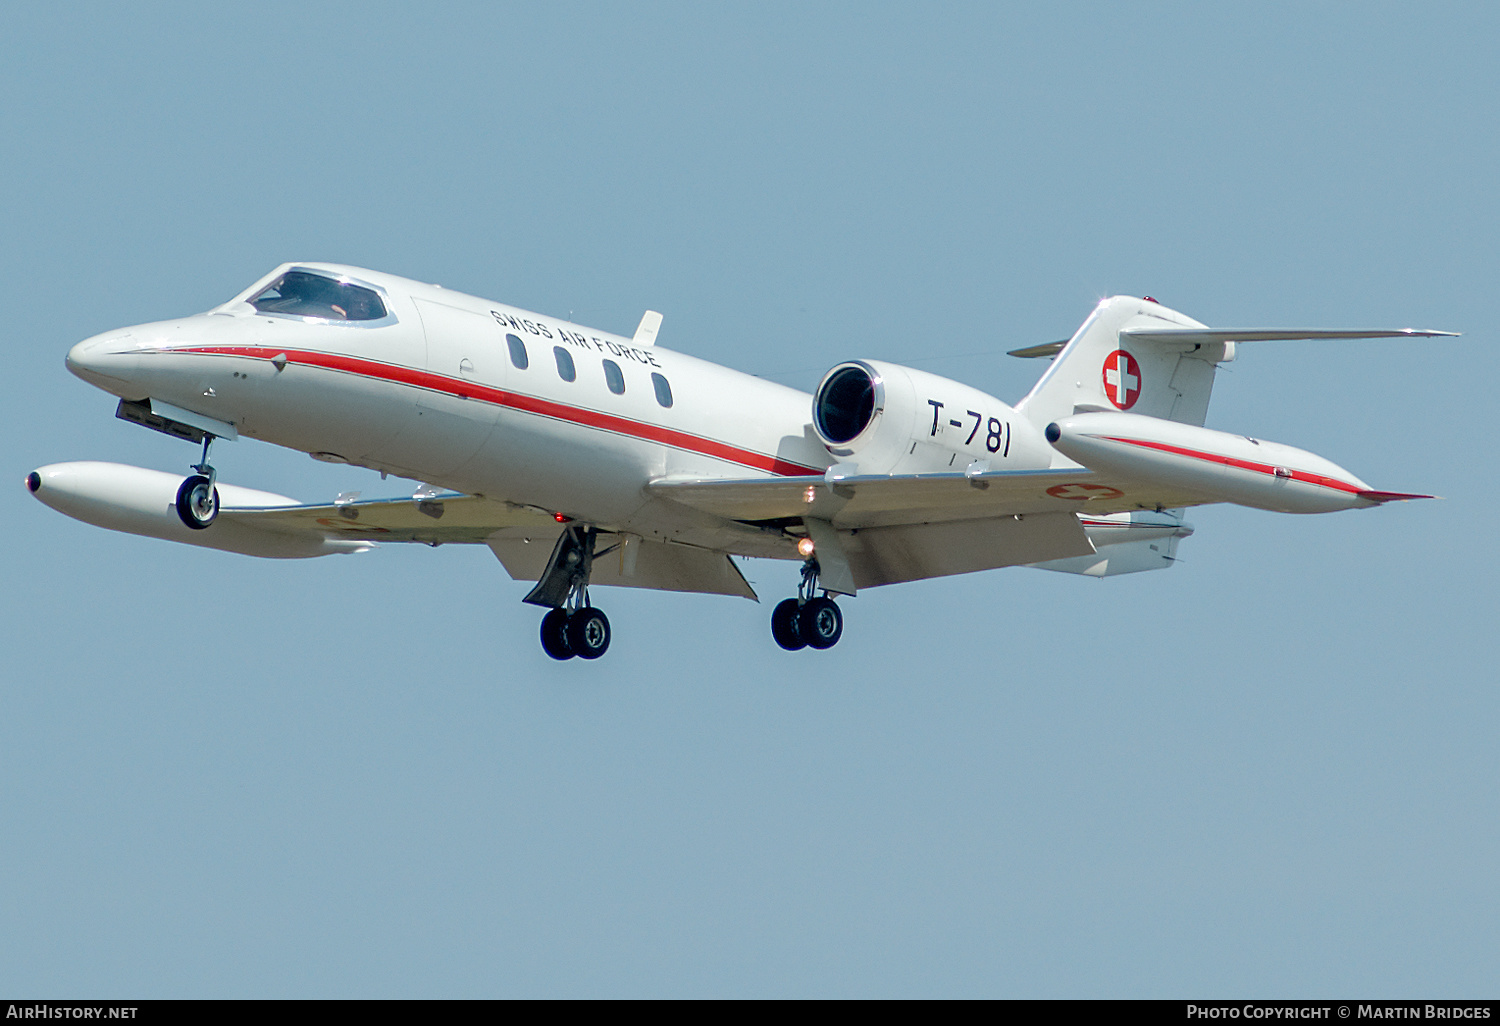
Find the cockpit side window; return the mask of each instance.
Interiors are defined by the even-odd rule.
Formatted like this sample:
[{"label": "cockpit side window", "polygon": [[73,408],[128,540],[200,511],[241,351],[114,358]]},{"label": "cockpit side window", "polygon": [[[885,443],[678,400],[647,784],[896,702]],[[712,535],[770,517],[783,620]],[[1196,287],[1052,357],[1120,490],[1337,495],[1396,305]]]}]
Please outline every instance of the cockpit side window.
[{"label": "cockpit side window", "polygon": [[370,289],[306,271],[290,271],[249,301],[260,312],[312,317],[343,321],[364,321],[379,320],[388,314],[380,296]]}]

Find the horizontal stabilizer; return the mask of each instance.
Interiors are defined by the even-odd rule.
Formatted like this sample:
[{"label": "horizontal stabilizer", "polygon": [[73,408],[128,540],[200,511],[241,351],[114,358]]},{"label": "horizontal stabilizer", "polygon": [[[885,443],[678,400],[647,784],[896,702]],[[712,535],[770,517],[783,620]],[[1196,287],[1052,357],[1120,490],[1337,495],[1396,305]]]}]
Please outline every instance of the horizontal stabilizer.
[{"label": "horizontal stabilizer", "polygon": [[1124,328],[1119,335],[1130,340],[1170,344],[1199,345],[1227,342],[1395,338],[1457,337],[1459,333],[1424,329],[1335,329],[1279,328],[1238,329],[1222,328],[1159,328],[1153,327]]}]

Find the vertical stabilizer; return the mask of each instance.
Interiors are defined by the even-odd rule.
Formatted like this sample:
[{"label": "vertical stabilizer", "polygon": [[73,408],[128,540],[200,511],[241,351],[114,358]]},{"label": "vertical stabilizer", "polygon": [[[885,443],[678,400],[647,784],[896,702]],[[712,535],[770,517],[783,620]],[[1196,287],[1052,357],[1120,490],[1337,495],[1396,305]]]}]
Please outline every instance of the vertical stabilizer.
[{"label": "vertical stabilizer", "polygon": [[1205,421],[1216,365],[1234,358],[1234,342],[1169,342],[1131,338],[1126,329],[1139,330],[1206,327],[1199,322],[1149,299],[1118,296],[1103,300],[1053,360],[1053,364],[1016,408],[1039,426],[1077,413],[1116,410],[1201,426]]}]

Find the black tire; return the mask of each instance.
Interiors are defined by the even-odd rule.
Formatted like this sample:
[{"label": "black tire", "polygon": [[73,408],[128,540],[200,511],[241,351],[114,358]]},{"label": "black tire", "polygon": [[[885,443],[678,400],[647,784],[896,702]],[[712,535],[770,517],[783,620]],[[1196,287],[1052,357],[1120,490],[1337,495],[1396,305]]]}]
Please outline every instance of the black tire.
[{"label": "black tire", "polygon": [[802,637],[799,621],[800,604],[796,598],[789,598],[777,604],[771,616],[771,632],[776,643],[785,650],[794,651],[802,649],[807,643]]},{"label": "black tire", "polygon": [[575,653],[569,641],[567,632],[568,614],[563,609],[552,609],[543,617],[540,630],[542,646],[547,655],[558,660],[565,660],[573,657]]},{"label": "black tire", "polygon": [[568,617],[566,631],[568,640],[574,654],[583,659],[597,659],[607,651],[611,638],[610,622],[602,611],[593,607],[585,607],[576,611]]},{"label": "black tire", "polygon": [[843,629],[842,614],[836,603],[827,597],[817,597],[806,602],[802,607],[798,617],[800,634],[809,646],[816,649],[828,649],[839,641]]},{"label": "black tire", "polygon": [[217,517],[219,510],[219,494],[207,476],[194,475],[185,479],[177,492],[176,507],[180,519],[189,529],[200,530],[208,528]]}]

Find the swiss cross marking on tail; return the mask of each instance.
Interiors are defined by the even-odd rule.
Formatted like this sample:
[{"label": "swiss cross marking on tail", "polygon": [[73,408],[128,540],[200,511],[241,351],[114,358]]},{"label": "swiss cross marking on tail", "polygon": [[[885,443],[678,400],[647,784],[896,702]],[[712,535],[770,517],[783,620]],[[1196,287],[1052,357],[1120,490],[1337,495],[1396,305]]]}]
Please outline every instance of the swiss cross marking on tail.
[{"label": "swiss cross marking on tail", "polygon": [[1120,409],[1129,409],[1139,397],[1142,386],[1142,379],[1138,363],[1132,355],[1123,350],[1115,350],[1105,360],[1103,366],[1103,381],[1106,394],[1110,401]]}]

